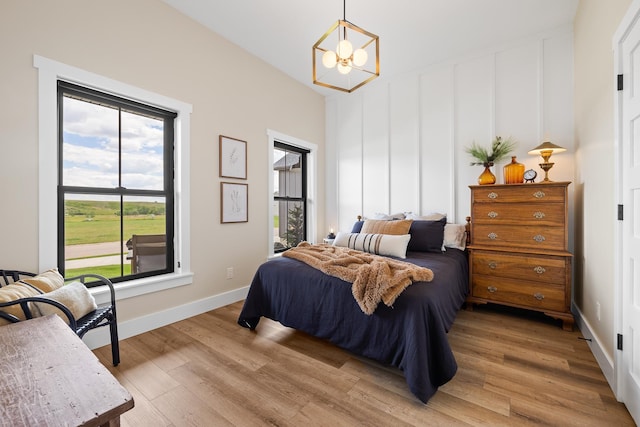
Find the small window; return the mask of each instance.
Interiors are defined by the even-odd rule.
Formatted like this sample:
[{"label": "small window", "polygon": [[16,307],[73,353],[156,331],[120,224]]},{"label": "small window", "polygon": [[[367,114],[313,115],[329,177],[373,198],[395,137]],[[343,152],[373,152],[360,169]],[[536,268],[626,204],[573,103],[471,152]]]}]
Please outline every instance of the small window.
[{"label": "small window", "polygon": [[273,164],[274,202],[273,212],[274,248],[274,253],[280,252],[295,246],[302,241],[307,239],[307,156],[310,151],[275,141],[274,146]]},{"label": "small window", "polygon": [[174,207],[173,158],[175,113],[65,82],[58,81],[58,268],[68,277],[87,272],[96,273],[108,277],[114,282],[174,272]]}]

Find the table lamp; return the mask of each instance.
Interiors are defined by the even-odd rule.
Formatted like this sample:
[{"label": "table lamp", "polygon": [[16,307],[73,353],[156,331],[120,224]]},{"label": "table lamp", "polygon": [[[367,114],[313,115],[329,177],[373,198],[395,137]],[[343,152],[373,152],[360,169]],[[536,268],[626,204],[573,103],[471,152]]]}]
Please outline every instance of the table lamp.
[{"label": "table lamp", "polygon": [[545,171],[545,179],[541,182],[552,182],[548,177],[548,172],[554,164],[553,162],[548,162],[552,154],[566,151],[566,149],[547,141],[541,144],[528,152],[529,155],[540,155],[543,159],[543,163],[539,163],[540,168]]}]

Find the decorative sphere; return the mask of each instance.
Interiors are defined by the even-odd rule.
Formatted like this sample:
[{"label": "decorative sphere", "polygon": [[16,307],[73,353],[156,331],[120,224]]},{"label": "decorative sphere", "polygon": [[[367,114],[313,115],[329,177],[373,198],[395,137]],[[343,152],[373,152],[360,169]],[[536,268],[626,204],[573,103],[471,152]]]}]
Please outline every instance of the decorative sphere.
[{"label": "decorative sphere", "polygon": [[367,62],[368,58],[368,53],[363,49],[358,49],[354,51],[353,56],[353,64],[357,66],[362,66]]},{"label": "decorative sphere", "polygon": [[337,47],[337,52],[339,57],[344,60],[350,58],[353,52],[353,48],[351,43],[347,40],[343,40],[341,41],[340,41]]},{"label": "decorative sphere", "polygon": [[337,68],[338,72],[344,75],[348,74],[350,72],[352,68],[350,65],[341,63],[338,63]]},{"label": "decorative sphere", "polygon": [[331,51],[327,51],[323,54],[322,58],[322,62],[325,67],[330,69],[336,66],[337,60],[337,56],[335,52]]}]

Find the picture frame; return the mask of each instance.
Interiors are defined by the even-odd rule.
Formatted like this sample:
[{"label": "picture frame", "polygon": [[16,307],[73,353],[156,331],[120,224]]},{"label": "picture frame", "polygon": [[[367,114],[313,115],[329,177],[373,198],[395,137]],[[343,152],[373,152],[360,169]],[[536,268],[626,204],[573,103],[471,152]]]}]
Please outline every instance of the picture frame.
[{"label": "picture frame", "polygon": [[219,176],[224,178],[247,179],[247,142],[241,140],[222,135],[219,135]]},{"label": "picture frame", "polygon": [[248,222],[248,184],[227,182],[220,182],[221,212],[221,223],[235,223]]}]

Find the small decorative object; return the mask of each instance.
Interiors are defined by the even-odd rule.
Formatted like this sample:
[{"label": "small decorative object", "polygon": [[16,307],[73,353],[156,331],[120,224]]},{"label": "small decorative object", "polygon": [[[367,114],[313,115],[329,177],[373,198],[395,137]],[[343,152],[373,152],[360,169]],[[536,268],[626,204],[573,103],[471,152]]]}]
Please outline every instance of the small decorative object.
[{"label": "small decorative object", "polygon": [[219,176],[228,178],[247,179],[247,156],[246,143],[247,142],[221,135],[219,137]]},{"label": "small decorative object", "polygon": [[221,182],[221,223],[227,223],[248,222],[248,184],[244,184],[225,182]]},{"label": "small decorative object", "polygon": [[535,182],[535,178],[537,177],[537,173],[535,170],[531,169],[525,171],[523,176],[525,180],[526,183],[531,183]]},{"label": "small decorative object", "polygon": [[566,149],[556,145],[548,141],[547,140],[527,153],[530,155],[540,155],[543,159],[543,163],[539,164],[540,168],[544,170],[545,174],[545,179],[541,182],[552,182],[548,177],[548,172],[554,164],[553,162],[548,162],[552,154],[566,151]]},{"label": "small decorative object", "polygon": [[512,161],[503,167],[503,172],[504,180],[505,184],[515,184],[523,182],[525,165],[516,161],[516,156],[512,156]]},{"label": "small decorative object", "polygon": [[334,233],[333,229],[330,229],[330,233],[326,236],[326,239],[331,240],[335,239],[336,235]]},{"label": "small decorative object", "polygon": [[478,184],[482,185],[489,184],[494,184],[496,180],[495,176],[490,169],[495,163],[507,158],[510,152],[515,148],[516,142],[508,138],[503,140],[499,135],[492,141],[491,152],[489,152],[486,148],[479,146],[474,142],[471,147],[464,148],[466,152],[476,159],[476,161],[471,162],[470,165],[481,165],[486,167],[478,179]]}]

